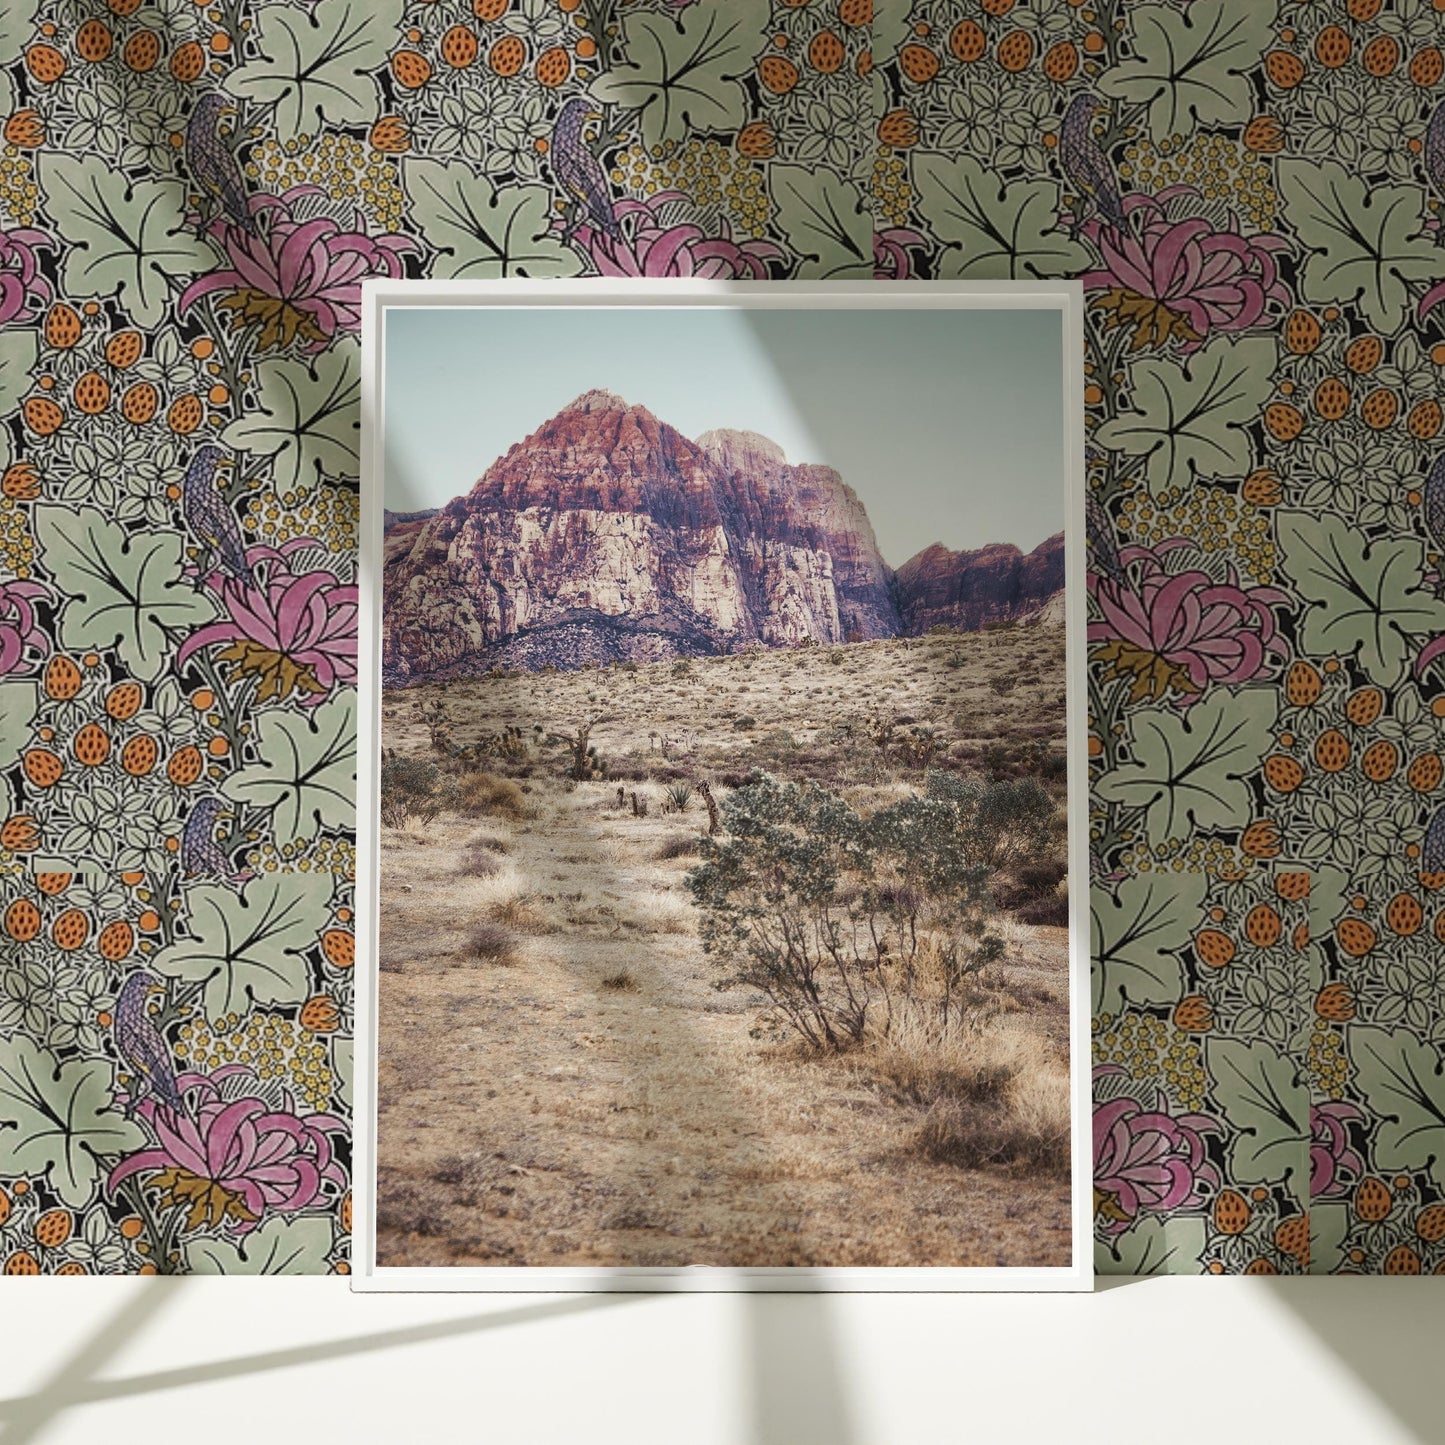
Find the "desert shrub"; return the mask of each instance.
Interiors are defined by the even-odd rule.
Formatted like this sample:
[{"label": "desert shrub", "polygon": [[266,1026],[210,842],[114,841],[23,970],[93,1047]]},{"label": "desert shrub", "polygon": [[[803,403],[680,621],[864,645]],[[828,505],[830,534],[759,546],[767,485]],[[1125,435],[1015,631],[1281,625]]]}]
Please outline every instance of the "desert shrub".
[{"label": "desert shrub", "polygon": [[699,850],[699,836],[694,834],[679,834],[664,840],[659,846],[655,854],[656,860],[663,861],[675,859],[680,857],[696,855]]},{"label": "desert shrub", "polygon": [[515,945],[512,936],[507,929],[493,922],[483,921],[474,925],[466,940],[464,951],[467,956],[482,962],[497,965],[509,965],[515,961]]},{"label": "desert shrub", "polygon": [[985,784],[942,770],[930,770],[926,776],[927,797],[948,803],[953,809],[959,831],[958,844],[973,864],[991,871],[1044,857],[1052,846],[1056,830],[1054,806],[1046,790],[1032,777],[1016,781],[998,781]]},{"label": "desert shrub", "polygon": [[601,986],[609,991],[628,992],[636,992],[639,986],[632,974],[625,969],[601,978]]},{"label": "desert shrub", "polygon": [[457,869],[459,874],[472,877],[494,877],[501,869],[501,863],[497,856],[485,848],[473,847],[466,852]]},{"label": "desert shrub", "polygon": [[403,828],[412,818],[425,824],[432,821],[446,808],[455,804],[456,784],[431,760],[392,753],[383,757],[380,780],[380,812],[383,823],[393,828]]},{"label": "desert shrub", "polygon": [[941,949],[940,969],[952,986],[1001,951],[1001,942],[987,930],[984,904],[988,873],[963,845],[962,806],[948,797],[915,795],[865,817],[815,782],[785,783],[763,774],[730,795],[723,805],[728,841],[700,840],[701,863],[687,875],[687,884],[702,913],[700,932],[705,949],[727,968],[717,987],[754,987],[767,997],[777,1018],[817,1049],[837,1049],[860,1043],[880,1012],[885,1034],[899,998],[911,997],[920,983],[920,950]]},{"label": "desert shrub", "polygon": [[678,678],[690,677],[694,671],[694,664],[690,658],[678,658],[671,666],[671,676]]},{"label": "desert shrub", "polygon": [[1006,1093],[991,1104],[979,1105],[943,1096],[932,1104],[912,1139],[913,1148],[927,1159],[960,1167],[1005,1166],[1017,1172],[1061,1174],[1067,1172],[1071,1155],[1067,1089],[1050,1076],[1040,1079],[1022,1075],[1014,1079]]},{"label": "desert shrub", "polygon": [[1017,909],[1017,916],[1025,923],[1036,926],[1066,927],[1069,922],[1070,908],[1067,892],[1056,891],[1027,901]]},{"label": "desert shrub", "polygon": [[690,784],[681,781],[670,783],[664,790],[669,803],[673,809],[679,812],[686,812],[693,796],[693,790]]},{"label": "desert shrub", "polygon": [[515,931],[541,936],[557,932],[556,926],[551,922],[523,896],[514,896],[495,903],[488,911],[491,920]]},{"label": "desert shrub", "polygon": [[456,785],[457,804],[463,811],[478,816],[489,815],[520,819],[525,816],[525,800],[519,784],[483,770],[464,774]]}]

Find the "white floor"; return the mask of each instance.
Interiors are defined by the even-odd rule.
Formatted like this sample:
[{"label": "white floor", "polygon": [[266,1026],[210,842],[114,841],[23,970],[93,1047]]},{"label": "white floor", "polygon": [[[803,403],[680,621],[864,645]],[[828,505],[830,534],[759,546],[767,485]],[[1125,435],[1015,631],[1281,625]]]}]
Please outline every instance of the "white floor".
[{"label": "white floor", "polygon": [[1445,1280],[1168,1279],[1112,1282],[1091,1296],[502,1296],[352,1296],[338,1279],[195,1279],[182,1281],[19,1279],[0,1282],[0,1443],[135,1445],[195,1441],[210,1445],[381,1445],[484,1441],[518,1445],[925,1445],[940,1442],[1191,1445],[1196,1442],[1404,1445],[1445,1441]]}]

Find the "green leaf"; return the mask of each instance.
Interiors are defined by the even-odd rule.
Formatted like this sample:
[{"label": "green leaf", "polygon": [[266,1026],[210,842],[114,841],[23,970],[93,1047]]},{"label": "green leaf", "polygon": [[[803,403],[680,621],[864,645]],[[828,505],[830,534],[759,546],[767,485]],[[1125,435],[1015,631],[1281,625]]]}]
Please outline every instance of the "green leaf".
[{"label": "green leaf", "polygon": [[1310,1232],[1310,1250],[1309,1273],[1323,1275],[1333,1272],[1344,1260],[1344,1246],[1351,1229],[1350,1206],[1345,1202],[1327,1203],[1312,1200],[1309,1210]]},{"label": "green leaf", "polygon": [[1185,10],[1152,3],[1131,8],[1132,53],[1098,79],[1101,93],[1131,105],[1147,105],[1149,129],[1157,142],[1178,134],[1189,135],[1199,126],[1234,122],[1251,108],[1252,94],[1249,72],[1256,69],[1271,42],[1278,7],[1275,0],[1196,0]]},{"label": "green leaf", "polygon": [[0,684],[0,770],[9,767],[19,756],[29,739],[32,725],[39,707],[40,691],[38,682],[27,680],[8,680]]},{"label": "green leaf", "polygon": [[332,1040],[332,1068],[336,1081],[334,1097],[343,1108],[349,1109],[353,1101],[354,1067],[354,1038],[333,1033]]},{"label": "green leaf", "polygon": [[215,616],[211,598],[189,586],[182,576],[182,537],[169,533],[131,536],[93,507],[36,506],[33,517],[44,563],[59,590],[67,596],[60,620],[60,639],[67,648],[116,648],[129,671],[140,681],[154,681],[170,659],[171,631],[180,637]]},{"label": "green leaf", "polygon": [[274,810],[270,821],[277,840],[284,843],[314,838],[322,827],[346,828],[354,822],[356,783],[356,692],[349,690],[303,713],[270,708],[257,715],[258,761],[227,778],[221,792],[233,802]]},{"label": "green leaf", "polygon": [[1096,1239],[1095,1268],[1098,1274],[1144,1276],[1200,1273],[1199,1263],[1207,1241],[1206,1220],[1196,1216],[1179,1215],[1166,1217],[1147,1215],[1140,1218],[1128,1231],[1111,1239]]},{"label": "green leaf", "polygon": [[[16,409],[32,383],[38,354],[38,338],[35,332],[12,326],[0,332],[0,417],[4,417]],[[5,443],[8,450],[8,435]]]},{"label": "green leaf", "polygon": [[360,400],[359,347],[347,342],[317,356],[311,363],[287,358],[264,360],[256,368],[258,396],[256,406],[226,427],[220,438],[227,447],[275,458],[274,487],[279,492],[309,488],[323,478],[355,478],[359,472]]},{"label": "green leaf", "polygon": [[1167,360],[1148,359],[1135,362],[1130,379],[1132,409],[1104,423],[1094,436],[1098,444],[1108,449],[1147,458],[1145,476],[1152,491],[1192,486],[1196,476],[1240,475],[1248,469],[1252,454],[1251,438],[1245,428],[1256,419],[1272,388],[1271,376],[1277,360],[1275,342],[1262,337],[1235,341],[1220,337],[1192,356],[1186,366]]},{"label": "green leaf", "polygon": [[187,894],[190,934],[157,953],[151,966],[160,974],[187,983],[204,982],[202,1004],[209,1017],[218,1018],[232,1012],[243,1013],[254,1004],[293,1004],[302,1002],[309,994],[309,970],[304,953],[315,944],[330,915],[331,880],[324,876],[295,873],[264,874],[246,884],[240,896],[222,885],[194,885]]},{"label": "green leaf", "polygon": [[1282,567],[1301,596],[1311,604],[1304,614],[1300,643],[1302,652],[1314,655],[1357,656],[1360,667],[1377,683],[1390,688],[1403,679],[1417,639],[1445,631],[1445,603],[1421,585],[1425,561],[1423,542],[1399,537],[1371,541],[1344,518],[1330,513],[1283,511],[1275,514]]},{"label": "green leaf", "polygon": [[438,252],[429,274],[444,279],[552,278],[576,276],[582,270],[582,259],[553,232],[552,194],[544,186],[511,186],[501,190],[466,162],[410,158],[403,163],[404,183],[416,229]]},{"label": "green leaf", "polygon": [[235,1244],[224,1238],[194,1238],[184,1247],[185,1272],[197,1275],[310,1275],[329,1273],[328,1259],[334,1244],[333,1226],[329,1218],[321,1216],[286,1217],[274,1216]]},{"label": "green leaf", "polygon": [[1182,712],[1167,707],[1141,708],[1132,713],[1131,759],[1104,775],[1094,789],[1098,799],[1130,809],[1146,809],[1145,829],[1155,841],[1185,837],[1191,831],[1235,827],[1247,823],[1253,814],[1252,795],[1245,778],[1256,771],[1271,745],[1279,698],[1271,689],[1245,689],[1235,693],[1221,686]]},{"label": "green leaf", "polygon": [[663,142],[684,140],[698,131],[726,131],[739,127],[746,117],[746,95],[737,78],[751,68],[752,58],[768,40],[760,25],[767,13],[760,5],[730,4],[695,6],[675,18],[655,13],[632,14],[623,24],[623,56],[593,81],[590,92],[599,103],[635,113],[644,148],[655,152]]},{"label": "green leaf", "polygon": [[795,165],[779,165],[772,167],[771,182],[779,228],[788,238],[790,248],[802,258],[797,274],[800,279],[870,279],[872,275],[872,213],[855,185],[825,167],[812,168]]},{"label": "green leaf", "polygon": [[0,1043],[0,1172],[7,1176],[45,1174],[62,1201],[72,1209],[85,1206],[104,1167],[102,1160],[134,1151],[146,1143],[142,1130],[114,1106],[110,1064],[96,1060],[73,1060],[62,1063],[56,1054],[20,1034]]},{"label": "green leaf", "polygon": [[1005,182],[971,157],[921,153],[914,161],[914,183],[920,211],[944,248],[937,262],[939,279],[1038,279],[1073,275],[1088,266],[1088,254],[1058,223],[1059,187],[1050,181]]},{"label": "green leaf", "polygon": [[1309,1177],[1309,1090],[1296,1064],[1263,1041],[1249,1042],[1231,1039],[1213,1039],[1206,1045],[1205,1060],[1216,1102],[1234,1131],[1229,1144],[1230,1178],[1247,1184],[1289,1182],[1297,1197],[1304,1199]]},{"label": "green leaf", "polygon": [[32,29],[39,7],[38,0],[8,0],[0,9],[0,66],[9,66],[19,59],[32,34]]},{"label": "green leaf", "polygon": [[118,296],[120,305],[143,327],[156,327],[168,313],[171,279],[188,277],[216,265],[213,249],[185,223],[185,190],[179,182],[147,179],[132,180],[97,155],[77,156],[46,152],[38,159],[40,187],[57,232],[68,242],[62,274],[66,292],[73,296]]},{"label": "green leaf", "polygon": [[1190,943],[1207,892],[1204,875],[1170,871],[1135,875],[1122,881],[1114,894],[1098,887],[1091,892],[1091,943],[1094,1012],[1115,1014],[1128,1002],[1153,1006],[1178,1000],[1183,991],[1183,966],[1178,953]]},{"label": "green leaf", "polygon": [[1309,254],[1303,265],[1302,288],[1305,299],[1317,303],[1357,303],[1372,328],[1393,334],[1407,315],[1410,303],[1409,283],[1431,281],[1440,276],[1440,251],[1422,233],[1424,197],[1419,187],[1369,182],[1336,161],[1282,159],[1276,167],[1285,216]]},{"label": "green leaf", "polygon": [[1413,1171],[1428,1168],[1436,1184],[1445,1185],[1445,1060],[1438,1049],[1406,1029],[1389,1030],[1360,1024],[1349,1031],[1349,1054],[1355,1066],[1355,1084],[1365,1100],[1368,1112],[1378,1120],[1372,1154],[1377,1167],[1384,1171]]},{"label": "green leaf", "polygon": [[371,73],[385,67],[403,15],[403,0],[321,0],[309,9],[278,4],[259,6],[258,56],[246,62],[231,76],[227,87],[234,94],[273,108],[272,127],[283,142],[322,125],[370,124],[377,112],[376,86]]}]

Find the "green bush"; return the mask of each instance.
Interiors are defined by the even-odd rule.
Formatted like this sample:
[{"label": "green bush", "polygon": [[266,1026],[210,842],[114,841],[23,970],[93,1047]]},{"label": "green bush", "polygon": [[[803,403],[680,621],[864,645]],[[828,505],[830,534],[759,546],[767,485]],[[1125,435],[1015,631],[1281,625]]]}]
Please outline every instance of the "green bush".
[{"label": "green bush", "polygon": [[1001,954],[1001,942],[987,930],[986,898],[990,867],[980,860],[998,848],[998,839],[977,836],[992,820],[974,797],[951,797],[944,788],[909,797],[864,818],[838,796],[811,782],[786,784],[764,773],[732,793],[722,805],[728,839],[701,839],[701,862],[686,878],[702,916],[700,931],[705,950],[727,966],[718,988],[751,987],[765,994],[778,1018],[817,1049],[841,1049],[861,1042],[874,1021],[886,1032],[899,998],[914,996],[924,954],[942,974],[942,1010],[963,977]]},{"label": "green bush", "polygon": [[455,804],[455,782],[430,760],[392,753],[383,757],[380,780],[380,812],[383,823],[394,828],[404,827],[413,818],[423,823],[430,823],[446,808]]}]

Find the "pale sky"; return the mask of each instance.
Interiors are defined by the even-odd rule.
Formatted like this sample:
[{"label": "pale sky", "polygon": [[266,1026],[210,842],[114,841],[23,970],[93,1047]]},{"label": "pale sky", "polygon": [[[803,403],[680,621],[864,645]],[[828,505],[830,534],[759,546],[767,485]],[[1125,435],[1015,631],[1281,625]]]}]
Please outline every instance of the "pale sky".
[{"label": "pale sky", "polygon": [[781,445],[790,461],[830,464],[855,489],[869,512],[885,561],[896,567],[935,541],[958,551],[1008,541],[1027,551],[1064,526],[1064,437],[1061,318],[1056,311],[756,310],[725,308],[397,307],[386,313],[384,505],[399,512],[439,506],[468,490],[493,462],[586,390],[605,387],[691,438],[718,426],[758,431]]}]

